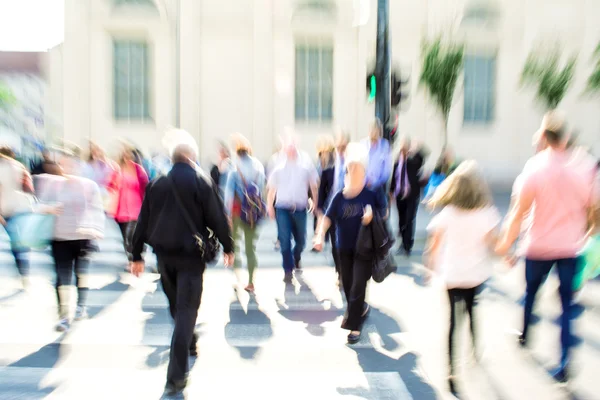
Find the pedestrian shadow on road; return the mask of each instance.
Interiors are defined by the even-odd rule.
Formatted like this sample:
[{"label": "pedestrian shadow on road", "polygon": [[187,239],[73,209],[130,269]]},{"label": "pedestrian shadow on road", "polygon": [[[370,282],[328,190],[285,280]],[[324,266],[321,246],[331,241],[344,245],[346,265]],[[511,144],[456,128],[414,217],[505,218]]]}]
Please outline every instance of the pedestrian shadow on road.
[{"label": "pedestrian shadow on road", "polygon": [[414,283],[421,287],[427,287],[425,272],[418,268],[414,266],[410,262],[410,265],[398,265],[398,270],[397,268],[396,274],[406,276],[413,279]]},{"label": "pedestrian shadow on road", "polygon": [[88,306],[88,315],[90,319],[94,318],[102,314],[103,311],[108,308],[119,300],[123,295],[130,287],[130,286],[126,284],[121,281],[120,277],[117,277],[114,281],[100,288],[88,290],[88,298],[91,293],[95,292],[100,293],[109,291],[110,292],[117,292],[118,294],[115,298],[105,304],[101,306]]},{"label": "pedestrian shadow on road", "polygon": [[[418,364],[418,355],[413,352],[406,352],[397,359],[393,356],[389,356],[372,347],[353,347],[349,347],[356,352],[359,364],[365,374],[392,372],[396,372],[414,399],[425,400],[437,399],[438,395],[432,385],[425,380],[425,374]],[[400,344],[391,336],[402,332],[399,322],[393,317],[380,309],[371,306],[369,319],[375,323],[382,342],[383,349],[387,352],[392,352],[400,349]],[[369,387],[337,388],[338,393],[342,395],[361,397],[367,399],[391,399],[388,387],[377,387],[377,382],[369,382]]]},{"label": "pedestrian shadow on road", "polygon": [[[252,360],[256,359],[261,349],[261,345],[273,337],[273,332],[270,318],[260,309],[255,297],[256,296],[250,295],[247,305],[246,312],[243,307],[239,295],[236,295],[230,304],[229,313],[229,321],[224,329],[224,335],[228,344],[239,352],[241,358],[247,360]],[[251,342],[244,343],[244,337],[251,336]]]},{"label": "pedestrian shadow on road", "polygon": [[68,332],[62,334],[57,340],[44,346],[37,351],[7,366],[17,368],[47,369],[48,373],[40,376],[39,381],[30,387],[31,382],[24,380],[20,382],[15,380],[8,386],[11,391],[15,391],[21,394],[26,393],[32,393],[50,395],[60,386],[61,382],[53,382],[52,385],[43,387],[41,386],[47,375],[69,354],[70,346],[63,345],[62,341],[68,336]]},{"label": "pedestrian shadow on road", "polygon": [[[304,279],[301,274],[296,275],[299,286],[298,292],[293,284],[286,284],[283,303],[278,301],[279,313],[285,318],[291,321],[298,322],[302,322],[306,324],[305,328],[312,336],[324,336],[325,332],[324,323],[334,321],[339,317],[343,315],[345,311],[334,306],[332,299],[327,299],[319,300],[315,294],[312,287]],[[327,309],[326,302],[331,304]]]}]

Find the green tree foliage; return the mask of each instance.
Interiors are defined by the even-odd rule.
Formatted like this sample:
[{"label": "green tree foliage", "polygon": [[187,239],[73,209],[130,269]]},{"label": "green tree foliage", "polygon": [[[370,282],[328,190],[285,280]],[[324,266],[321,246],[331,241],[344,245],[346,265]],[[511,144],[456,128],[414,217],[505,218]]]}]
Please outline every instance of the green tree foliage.
[{"label": "green tree foliage", "polygon": [[14,95],[10,89],[0,82],[0,108],[7,108],[10,106],[14,105],[16,101],[16,99]]},{"label": "green tree foliage", "polygon": [[445,148],[448,141],[448,121],[457,82],[462,72],[464,64],[464,45],[455,43],[443,44],[441,38],[437,38],[436,40],[424,43],[422,53],[422,70],[420,78],[420,85],[425,87],[430,95],[443,118],[444,126],[444,133],[443,142]]},{"label": "green tree foliage", "polygon": [[569,58],[564,66],[561,65],[561,58],[559,50],[541,55],[532,51],[529,55],[522,71],[521,82],[521,86],[531,86],[536,87],[536,98],[546,109],[551,110],[557,108],[560,103],[563,99],[572,81],[574,74],[576,62],[576,57]]},{"label": "green tree foliage", "polygon": [[596,93],[600,93],[600,42],[594,53],[595,65],[594,70],[588,80],[588,88],[587,86],[588,91]]}]

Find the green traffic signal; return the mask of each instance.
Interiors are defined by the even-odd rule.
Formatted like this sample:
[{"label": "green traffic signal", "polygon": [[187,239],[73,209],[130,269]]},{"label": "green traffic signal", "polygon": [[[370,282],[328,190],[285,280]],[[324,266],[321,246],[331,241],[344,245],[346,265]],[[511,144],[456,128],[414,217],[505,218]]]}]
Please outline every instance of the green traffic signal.
[{"label": "green traffic signal", "polygon": [[375,75],[371,75],[370,80],[370,92],[368,100],[370,102],[374,101],[376,96],[376,79]]}]

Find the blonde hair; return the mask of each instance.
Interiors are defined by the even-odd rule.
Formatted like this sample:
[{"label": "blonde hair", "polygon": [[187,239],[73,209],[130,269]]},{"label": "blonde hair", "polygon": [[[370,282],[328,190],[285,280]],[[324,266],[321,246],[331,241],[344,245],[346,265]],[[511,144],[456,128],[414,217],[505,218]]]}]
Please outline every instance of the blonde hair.
[{"label": "blonde hair", "polygon": [[472,160],[468,160],[461,163],[446,179],[437,189],[428,204],[432,208],[441,208],[450,205],[466,210],[473,210],[487,207],[492,204],[492,197],[488,186],[480,172],[477,163]]},{"label": "blonde hair", "polygon": [[247,152],[245,153],[251,154],[252,152],[252,148],[250,142],[246,137],[239,133],[236,133],[232,135],[232,141],[233,147],[236,153]]},{"label": "blonde hair", "polygon": [[317,151],[318,153],[329,152],[333,152],[335,149],[334,141],[333,137],[332,137],[328,135],[324,135],[324,136],[319,137],[317,141]]}]

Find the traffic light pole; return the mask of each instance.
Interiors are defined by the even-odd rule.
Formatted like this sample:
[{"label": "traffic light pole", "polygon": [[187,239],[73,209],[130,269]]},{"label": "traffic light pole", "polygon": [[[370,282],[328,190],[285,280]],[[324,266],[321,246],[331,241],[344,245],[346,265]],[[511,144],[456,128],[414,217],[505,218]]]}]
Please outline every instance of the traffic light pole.
[{"label": "traffic light pole", "polygon": [[383,137],[390,140],[390,129],[389,125],[390,113],[391,90],[390,85],[390,57],[389,24],[389,0],[378,0],[377,24],[376,61],[375,73],[377,77],[377,83],[375,113],[377,118],[382,122],[384,128]]}]

